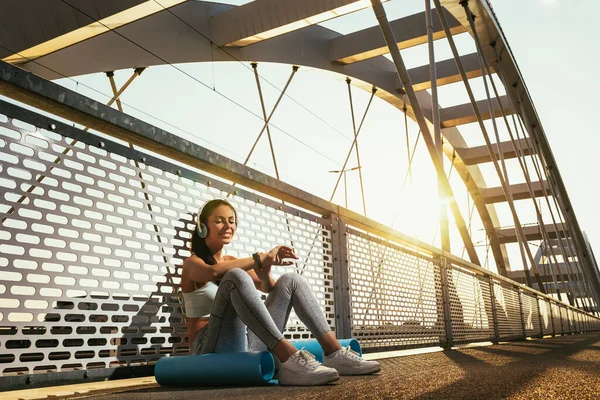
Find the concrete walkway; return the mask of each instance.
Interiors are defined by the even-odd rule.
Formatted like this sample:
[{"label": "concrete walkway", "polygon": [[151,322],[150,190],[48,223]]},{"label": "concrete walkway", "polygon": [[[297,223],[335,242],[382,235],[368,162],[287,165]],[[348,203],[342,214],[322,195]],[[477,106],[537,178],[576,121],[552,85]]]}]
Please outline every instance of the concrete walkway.
[{"label": "concrete walkway", "polygon": [[512,399],[600,399],[600,332],[507,343],[498,345],[466,348],[455,350],[391,358],[380,360],[383,369],[378,375],[359,377],[344,377],[336,384],[318,387],[283,387],[275,386],[257,387],[197,388],[176,389],[154,386],[129,390],[124,392],[96,395],[86,398],[90,400],[142,400],[201,399],[315,399]]}]

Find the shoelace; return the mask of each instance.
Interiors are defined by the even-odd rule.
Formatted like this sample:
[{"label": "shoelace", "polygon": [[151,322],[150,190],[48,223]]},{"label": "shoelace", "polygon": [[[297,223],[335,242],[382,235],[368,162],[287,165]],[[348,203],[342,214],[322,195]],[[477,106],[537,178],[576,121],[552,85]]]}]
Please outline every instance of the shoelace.
[{"label": "shoelace", "polygon": [[351,349],[350,345],[343,349],[343,354],[352,359],[361,360],[362,360],[360,354]]},{"label": "shoelace", "polygon": [[296,358],[298,358],[299,363],[304,365],[312,369],[314,369],[320,366],[321,365],[311,353],[302,349],[297,353]]}]

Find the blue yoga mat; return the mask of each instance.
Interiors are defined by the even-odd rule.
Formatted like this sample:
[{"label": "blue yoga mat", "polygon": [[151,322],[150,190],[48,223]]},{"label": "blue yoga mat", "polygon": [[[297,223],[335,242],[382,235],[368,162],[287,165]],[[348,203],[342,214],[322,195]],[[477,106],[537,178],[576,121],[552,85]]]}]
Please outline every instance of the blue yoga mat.
[{"label": "blue yoga mat", "polygon": [[[268,352],[244,352],[242,353],[218,353],[199,355],[180,356],[160,358],[155,367],[155,379],[161,386],[219,386],[226,385],[253,386],[276,382],[272,380],[275,369],[273,356]],[[303,349],[313,354],[318,361],[322,362],[323,351],[317,340],[298,340],[290,342],[298,349]],[[357,339],[339,339],[339,344],[344,347],[350,346],[352,350],[362,355],[362,351]]]},{"label": "blue yoga mat", "polygon": [[[318,362],[323,362],[323,351],[320,345],[317,340],[298,340],[290,342],[298,349],[303,349],[309,352],[314,355]],[[343,348],[349,346],[352,350],[358,353],[362,356],[362,350],[359,343],[356,339],[350,338],[352,339],[338,339],[338,341]]]},{"label": "blue yoga mat", "polygon": [[243,353],[218,353],[199,355],[169,357],[161,358],[155,366],[155,377],[158,383],[163,386],[209,386],[232,385],[249,386],[267,384],[273,377],[275,369],[273,356],[268,352],[245,352]]}]

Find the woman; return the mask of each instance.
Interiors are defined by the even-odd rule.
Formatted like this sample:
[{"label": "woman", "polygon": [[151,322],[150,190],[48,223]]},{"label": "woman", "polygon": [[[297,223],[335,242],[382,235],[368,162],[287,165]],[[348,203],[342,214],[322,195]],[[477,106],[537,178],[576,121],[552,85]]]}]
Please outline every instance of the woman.
[{"label": "woman", "polygon": [[[380,368],[377,362],[364,360],[349,348],[341,348],[329,326],[309,285],[302,277],[294,273],[283,274],[276,282],[271,275],[272,265],[292,265],[284,259],[298,259],[290,247],[278,246],[265,253],[256,253],[251,257],[237,259],[223,254],[223,247],[232,242],[237,226],[237,215],[233,206],[226,201],[217,199],[206,203],[199,214],[196,228],[192,235],[192,255],[184,261],[181,284],[185,303],[189,337],[193,354],[225,352],[262,351],[268,349],[278,358],[281,364],[279,371],[279,383],[283,385],[316,385],[329,383],[339,379],[339,375],[356,375],[377,372]],[[292,306],[300,319],[317,339],[324,350],[324,365],[316,361],[311,354],[303,350],[299,351],[282,335]],[[262,301],[257,289],[269,294],[266,301]]]}]

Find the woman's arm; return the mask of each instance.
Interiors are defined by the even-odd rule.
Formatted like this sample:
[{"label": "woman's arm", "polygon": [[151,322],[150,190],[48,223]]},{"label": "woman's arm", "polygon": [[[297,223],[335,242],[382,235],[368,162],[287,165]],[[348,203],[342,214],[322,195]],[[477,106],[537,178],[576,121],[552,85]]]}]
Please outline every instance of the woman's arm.
[{"label": "woman's arm", "polygon": [[183,273],[191,280],[197,282],[207,282],[220,279],[231,269],[239,268],[246,271],[250,271],[255,268],[255,263],[252,257],[249,257],[237,259],[233,258],[214,265],[208,265],[199,257],[195,255],[192,255],[185,260],[183,264]]},{"label": "woman's arm", "polygon": [[[261,266],[257,266],[253,258],[249,257],[237,259],[230,257],[226,260],[220,263],[213,265],[206,264],[200,257],[193,255],[187,258],[183,264],[183,275],[190,280],[197,282],[206,282],[220,279],[227,272],[232,269],[239,268],[246,271],[250,271],[256,268],[255,276],[261,281],[261,285],[260,289],[268,293],[272,288],[274,284],[274,280],[270,275],[271,265],[291,265],[292,263],[287,261],[283,261],[284,258],[298,258],[293,252],[291,248],[284,246],[278,246],[268,252],[260,254]],[[255,285],[257,284],[255,279]]]}]

